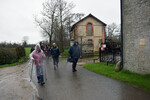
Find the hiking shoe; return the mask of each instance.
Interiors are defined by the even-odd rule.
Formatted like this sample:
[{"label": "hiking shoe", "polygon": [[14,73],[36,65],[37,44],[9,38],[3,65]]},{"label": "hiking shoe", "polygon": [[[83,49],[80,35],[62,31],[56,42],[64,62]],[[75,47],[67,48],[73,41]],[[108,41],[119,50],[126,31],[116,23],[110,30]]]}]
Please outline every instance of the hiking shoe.
[{"label": "hiking shoe", "polygon": [[36,83],[40,83],[41,81],[40,80],[40,76],[37,76],[37,78],[38,82]]},{"label": "hiking shoe", "polygon": [[46,82],[42,82],[41,85],[43,86],[45,83]]},{"label": "hiking shoe", "polygon": [[74,69],[73,72],[76,72],[78,70]]},{"label": "hiking shoe", "polygon": [[39,79],[37,83],[41,83]]}]

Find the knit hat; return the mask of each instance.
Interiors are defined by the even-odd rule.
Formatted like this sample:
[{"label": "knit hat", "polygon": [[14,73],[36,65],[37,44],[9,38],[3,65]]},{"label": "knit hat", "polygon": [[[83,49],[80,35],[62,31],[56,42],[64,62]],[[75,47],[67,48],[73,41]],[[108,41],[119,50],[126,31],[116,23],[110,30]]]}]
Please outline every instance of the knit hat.
[{"label": "knit hat", "polygon": [[53,43],[53,45],[56,45],[56,43]]}]

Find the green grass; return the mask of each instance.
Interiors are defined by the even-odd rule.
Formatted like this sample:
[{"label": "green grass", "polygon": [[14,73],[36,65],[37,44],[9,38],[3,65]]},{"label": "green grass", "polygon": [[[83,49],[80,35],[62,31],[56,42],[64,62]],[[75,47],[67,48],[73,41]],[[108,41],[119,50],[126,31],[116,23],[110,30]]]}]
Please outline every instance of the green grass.
[{"label": "green grass", "polygon": [[115,69],[115,65],[113,64],[109,64],[107,67],[106,63],[92,63],[84,65],[84,69],[85,68],[96,73],[110,77],[124,82],[130,83],[141,88],[143,88],[149,90],[150,90],[150,75],[142,75],[134,73],[131,73],[131,72],[127,70],[123,70],[119,72],[115,72],[114,69]]},{"label": "green grass", "polygon": [[58,59],[61,60],[66,60],[67,62],[67,55],[69,55],[68,49],[64,49],[64,52],[62,52],[62,56]]},{"label": "green grass", "polygon": [[98,54],[97,56],[96,54],[95,56],[83,57],[83,59],[94,59],[99,58]]},{"label": "green grass", "polygon": [[28,59],[29,58],[30,50],[32,48],[25,48],[26,55],[26,59]]},{"label": "green grass", "polygon": [[68,50],[70,49],[64,49],[64,52],[62,54],[66,55],[69,54]]},{"label": "green grass", "polygon": [[22,63],[26,61],[27,61],[27,60],[29,57],[30,52],[30,48],[25,48],[26,56],[20,59],[18,60],[20,61],[10,64],[8,64],[0,65],[0,68],[7,67],[9,67],[17,65]]},{"label": "green grass", "polygon": [[65,57],[60,57],[59,60],[66,60],[67,62],[67,58]]}]

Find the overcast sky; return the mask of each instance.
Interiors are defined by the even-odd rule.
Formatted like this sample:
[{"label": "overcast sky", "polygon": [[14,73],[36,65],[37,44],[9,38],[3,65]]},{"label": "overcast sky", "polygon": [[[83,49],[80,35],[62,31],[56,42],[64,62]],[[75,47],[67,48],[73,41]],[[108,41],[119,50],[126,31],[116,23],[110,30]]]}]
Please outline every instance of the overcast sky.
[{"label": "overcast sky", "polygon": [[[12,42],[21,43],[24,36],[28,36],[29,38],[29,43],[36,43],[42,40],[43,40],[42,36],[40,32],[40,28],[35,25],[33,17],[34,15],[39,14],[42,9],[42,2],[45,0],[0,0],[0,42]],[[66,0],[70,2],[72,1],[76,5],[74,9],[73,10],[74,13],[83,13],[86,15],[88,15],[90,13],[97,17],[99,19],[107,24],[114,22],[118,24],[120,24],[120,0],[77,0]]]}]

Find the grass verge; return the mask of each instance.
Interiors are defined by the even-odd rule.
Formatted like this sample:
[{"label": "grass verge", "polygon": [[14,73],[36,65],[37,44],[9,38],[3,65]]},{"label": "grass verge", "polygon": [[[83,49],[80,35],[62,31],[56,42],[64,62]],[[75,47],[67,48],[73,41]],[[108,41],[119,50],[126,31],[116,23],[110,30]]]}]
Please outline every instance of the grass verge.
[{"label": "grass verge", "polygon": [[100,57],[96,55],[96,56],[84,57],[82,58],[85,59],[95,59]]},{"label": "grass verge", "polygon": [[67,58],[65,57],[60,57],[59,60],[66,60],[67,62]]},{"label": "grass verge", "polygon": [[68,49],[64,49],[64,53],[63,51],[62,54],[59,58],[59,60],[66,60],[67,62],[67,55],[69,55]]},{"label": "grass verge", "polygon": [[109,64],[107,67],[106,63],[89,63],[91,64],[87,64],[83,66],[85,68],[98,74],[104,75],[124,82],[130,83],[138,87],[143,88],[147,90],[150,90],[150,75],[142,75],[134,73],[131,73],[131,72],[127,70],[123,70],[119,72],[115,72],[114,69],[115,69],[115,65],[113,64]]},{"label": "grass verge", "polygon": [[69,54],[68,50],[70,49],[64,49],[64,52],[61,53],[65,55]]},{"label": "grass verge", "polygon": [[18,60],[20,61],[10,64],[8,64],[0,65],[0,68],[7,67],[9,67],[17,65],[22,63],[26,61],[27,61],[27,60],[29,57],[30,52],[30,48],[25,48],[26,56],[20,59]]}]

